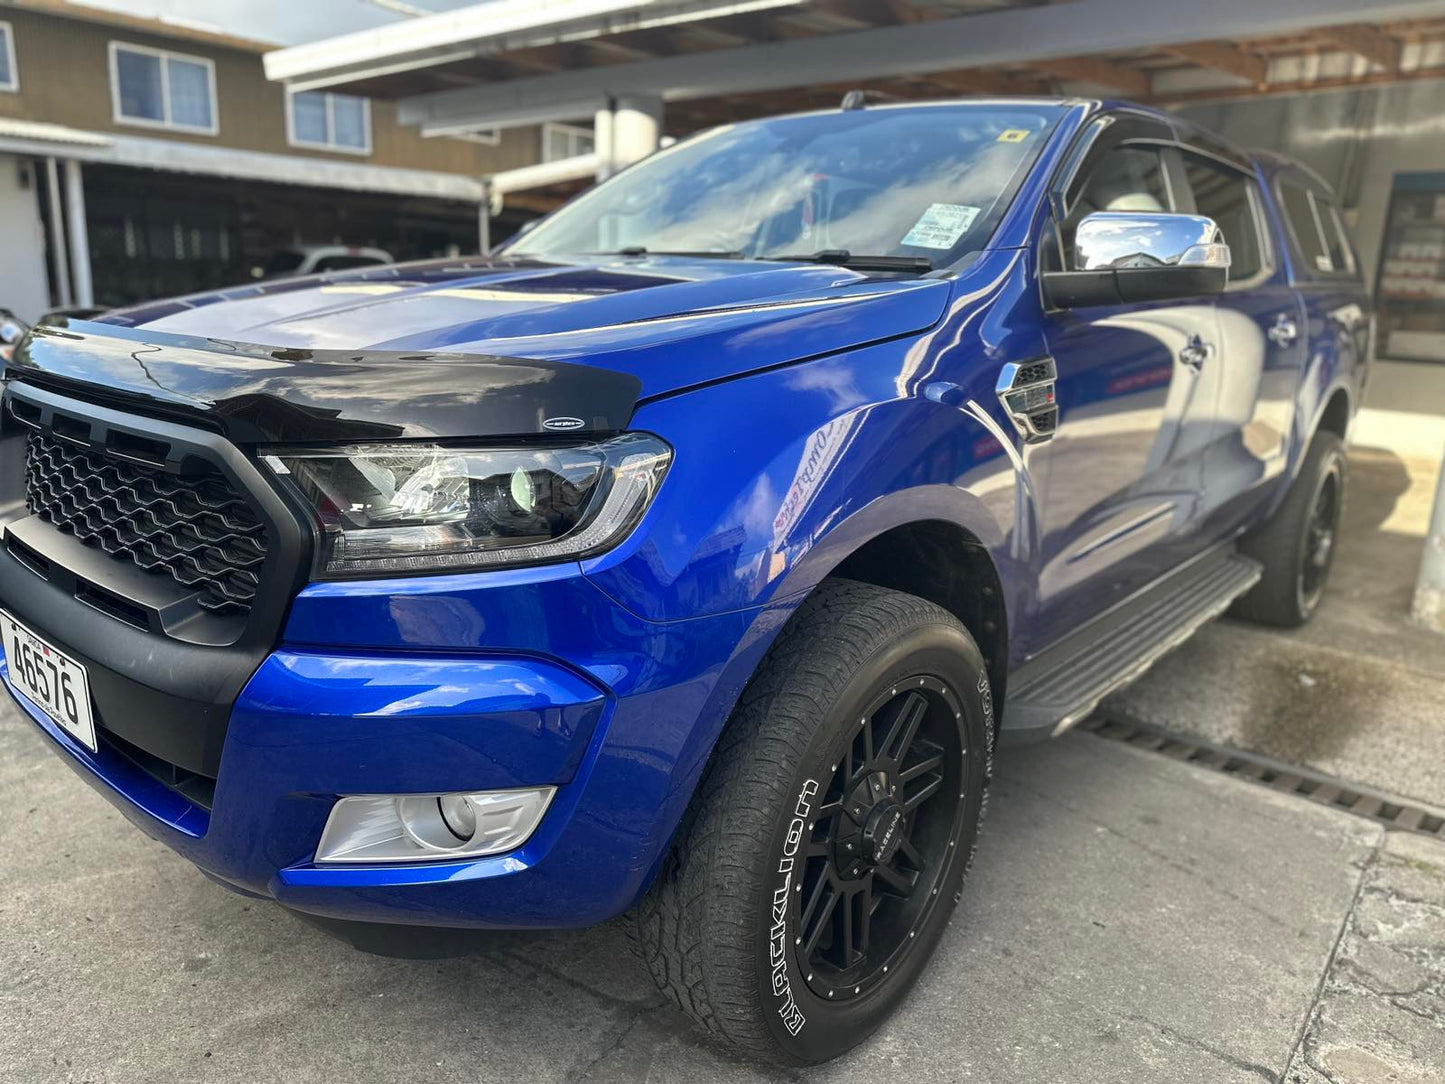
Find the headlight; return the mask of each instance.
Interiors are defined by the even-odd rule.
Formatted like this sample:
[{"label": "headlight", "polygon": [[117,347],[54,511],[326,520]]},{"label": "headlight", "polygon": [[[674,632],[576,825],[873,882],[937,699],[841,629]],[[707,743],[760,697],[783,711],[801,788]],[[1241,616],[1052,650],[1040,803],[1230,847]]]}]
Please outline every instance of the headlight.
[{"label": "headlight", "polygon": [[434,444],[366,444],[324,449],[276,448],[262,450],[262,462],[294,487],[315,512],[322,529],[322,550],[317,568],[323,576],[347,576],[515,566],[585,558],[615,546],[633,529],[655,494],[671,460],[671,449],[649,434],[626,434],[600,443],[509,447],[446,447]]}]

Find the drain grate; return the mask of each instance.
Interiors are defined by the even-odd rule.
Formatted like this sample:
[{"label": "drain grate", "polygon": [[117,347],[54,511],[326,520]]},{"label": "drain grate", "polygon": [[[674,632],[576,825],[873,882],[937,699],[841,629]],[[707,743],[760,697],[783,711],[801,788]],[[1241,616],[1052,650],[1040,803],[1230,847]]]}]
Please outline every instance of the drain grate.
[{"label": "drain grate", "polygon": [[1364,817],[1389,827],[1445,840],[1445,810],[1434,809],[1414,801],[1267,757],[1186,737],[1160,727],[1096,713],[1077,727],[1098,736],[1211,769]]}]

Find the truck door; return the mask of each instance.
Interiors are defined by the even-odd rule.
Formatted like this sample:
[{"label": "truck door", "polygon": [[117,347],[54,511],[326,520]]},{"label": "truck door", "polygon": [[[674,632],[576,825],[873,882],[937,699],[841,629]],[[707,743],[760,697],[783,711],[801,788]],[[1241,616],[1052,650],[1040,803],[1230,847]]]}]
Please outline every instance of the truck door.
[{"label": "truck door", "polygon": [[1203,152],[1184,151],[1182,183],[1175,186],[1187,209],[1214,219],[1231,251],[1230,281],[1226,291],[1215,299],[1219,325],[1219,352],[1208,378],[1218,383],[1218,413],[1209,438],[1201,500],[1206,535],[1220,538],[1246,519],[1272,492],[1267,484],[1284,470],[1287,461],[1300,375],[1304,357],[1306,317],[1297,291],[1292,287],[1270,241],[1267,212],[1255,170]]},{"label": "truck door", "polygon": [[[1217,383],[1201,376],[1217,350],[1217,320],[1212,297],[1086,308],[1047,314],[1044,335],[1057,368],[1058,426],[1054,437],[1040,448],[1041,528],[1038,585],[1039,648],[1087,621],[1197,551],[1196,527],[1207,433],[1214,414]],[[1056,259],[1073,267],[1072,236],[1082,218],[1095,211],[1169,212],[1177,207],[1166,169],[1174,134],[1159,121],[1131,118],[1116,121],[1088,153],[1064,196]]]}]

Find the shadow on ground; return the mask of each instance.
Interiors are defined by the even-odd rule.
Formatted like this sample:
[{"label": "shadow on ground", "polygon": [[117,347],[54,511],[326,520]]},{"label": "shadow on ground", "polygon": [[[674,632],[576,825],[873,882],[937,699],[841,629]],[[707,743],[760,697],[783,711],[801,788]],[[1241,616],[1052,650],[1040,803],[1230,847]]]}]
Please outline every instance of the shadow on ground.
[{"label": "shadow on ground", "polygon": [[1213,742],[1253,751],[1445,808],[1445,649],[1445,636],[1413,626],[1408,617],[1434,491],[1437,462],[1404,458],[1385,448],[1351,449],[1349,486],[1334,569],[1322,604],[1310,624],[1296,630],[1266,629],[1227,619],[1209,625],[1132,686],[1104,702],[1103,710],[1116,716],[1160,725]]}]

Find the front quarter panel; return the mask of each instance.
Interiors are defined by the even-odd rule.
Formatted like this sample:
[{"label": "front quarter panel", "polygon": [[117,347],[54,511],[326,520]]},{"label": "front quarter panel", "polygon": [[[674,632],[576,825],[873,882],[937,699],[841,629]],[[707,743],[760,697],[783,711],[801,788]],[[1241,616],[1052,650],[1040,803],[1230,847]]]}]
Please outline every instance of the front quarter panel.
[{"label": "front quarter panel", "polygon": [[621,548],[583,565],[589,578],[620,604],[649,621],[667,621],[746,608],[805,593],[860,544],[896,525],[938,519],[966,529],[993,553],[1005,590],[1024,591],[1030,557],[1025,509],[1029,487],[1017,485],[1022,462],[998,413],[994,384],[1004,361],[1019,360],[1038,348],[1033,326],[1011,327],[1008,317],[1027,279],[1020,252],[993,253],[955,286],[954,302],[938,327],[919,335],[771,371],[642,405],[632,427],[656,433],[674,445],[675,459],[661,492],[641,527]]}]

